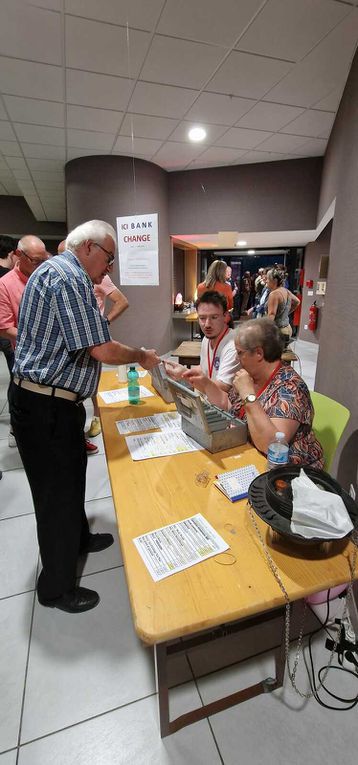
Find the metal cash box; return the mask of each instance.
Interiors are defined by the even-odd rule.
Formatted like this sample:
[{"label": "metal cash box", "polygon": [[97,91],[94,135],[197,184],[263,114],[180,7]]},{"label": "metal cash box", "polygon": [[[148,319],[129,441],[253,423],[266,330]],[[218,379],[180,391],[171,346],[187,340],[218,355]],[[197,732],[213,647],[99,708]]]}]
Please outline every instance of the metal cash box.
[{"label": "metal cash box", "polygon": [[167,378],[167,382],[178,411],[182,417],[182,430],[210,452],[214,453],[245,444],[247,440],[247,425],[239,419],[204,400],[199,392],[189,388],[177,381]]}]

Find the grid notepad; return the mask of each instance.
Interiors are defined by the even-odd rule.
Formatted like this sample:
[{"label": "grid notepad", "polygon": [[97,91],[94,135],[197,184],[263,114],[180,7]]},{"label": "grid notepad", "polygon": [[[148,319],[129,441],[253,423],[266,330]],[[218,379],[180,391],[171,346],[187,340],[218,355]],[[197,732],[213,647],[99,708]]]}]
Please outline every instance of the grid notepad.
[{"label": "grid notepad", "polygon": [[232,502],[237,501],[248,496],[248,490],[251,483],[259,474],[259,472],[253,464],[217,475],[218,480],[214,482],[214,485],[228,497]]}]

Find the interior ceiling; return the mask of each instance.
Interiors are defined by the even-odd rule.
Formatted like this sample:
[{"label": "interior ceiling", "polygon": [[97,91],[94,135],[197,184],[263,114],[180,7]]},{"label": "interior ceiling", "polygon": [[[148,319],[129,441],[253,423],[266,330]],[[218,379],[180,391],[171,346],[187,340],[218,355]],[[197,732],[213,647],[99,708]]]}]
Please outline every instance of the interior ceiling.
[{"label": "interior ceiling", "polygon": [[[242,164],[323,155],[358,41],[358,0],[0,0],[0,194],[23,194],[37,220],[65,221],[64,164],[72,158],[96,154],[125,154],[147,159],[170,171],[233,164]],[[191,144],[186,136],[189,128],[199,123],[207,129],[205,143]]]}]

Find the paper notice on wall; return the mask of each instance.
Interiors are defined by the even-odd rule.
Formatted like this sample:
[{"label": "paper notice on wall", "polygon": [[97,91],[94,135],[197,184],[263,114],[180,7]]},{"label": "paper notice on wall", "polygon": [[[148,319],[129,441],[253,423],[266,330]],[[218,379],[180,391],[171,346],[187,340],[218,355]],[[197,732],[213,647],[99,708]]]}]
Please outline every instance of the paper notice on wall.
[{"label": "paper notice on wall", "polygon": [[117,228],[119,261],[120,279],[121,285],[150,286],[159,285],[158,237],[158,213],[151,214],[117,217]]},{"label": "paper notice on wall", "polygon": [[229,545],[223,539],[200,513],[199,513],[182,521],[168,525],[133,539],[134,543],[154,581],[158,581],[173,574],[183,570],[229,549]]}]

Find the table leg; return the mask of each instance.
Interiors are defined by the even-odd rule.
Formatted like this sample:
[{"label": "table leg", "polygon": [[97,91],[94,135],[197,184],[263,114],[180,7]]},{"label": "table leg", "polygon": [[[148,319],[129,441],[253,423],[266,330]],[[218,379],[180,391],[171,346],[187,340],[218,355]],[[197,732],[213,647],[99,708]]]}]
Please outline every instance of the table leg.
[{"label": "table leg", "polygon": [[169,716],[169,696],[167,670],[167,650],[166,643],[155,644],[155,655],[156,677],[158,697],[160,730],[161,736],[163,738],[171,734]]}]

